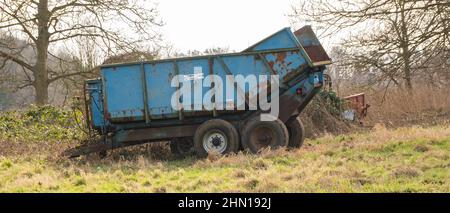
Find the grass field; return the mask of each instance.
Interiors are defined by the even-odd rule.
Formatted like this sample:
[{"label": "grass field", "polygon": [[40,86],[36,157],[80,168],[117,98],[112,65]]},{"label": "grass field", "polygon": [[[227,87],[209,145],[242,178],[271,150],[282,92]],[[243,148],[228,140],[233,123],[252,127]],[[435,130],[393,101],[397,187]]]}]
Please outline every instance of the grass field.
[{"label": "grass field", "polygon": [[[198,159],[192,158],[177,160],[163,154],[159,157],[150,157],[141,151],[116,151],[105,159],[99,159],[93,156],[70,160],[58,158],[56,153],[50,148],[28,154],[17,155],[9,154],[0,156],[0,192],[7,192],[450,192],[450,126],[416,127],[389,129],[377,125],[372,130],[353,134],[335,136],[327,135],[314,140],[307,140],[300,150],[282,150],[266,151],[260,155],[240,154],[225,157],[211,156],[206,159]],[[45,146],[54,146],[50,143]],[[168,152],[163,149],[159,152]]]}]

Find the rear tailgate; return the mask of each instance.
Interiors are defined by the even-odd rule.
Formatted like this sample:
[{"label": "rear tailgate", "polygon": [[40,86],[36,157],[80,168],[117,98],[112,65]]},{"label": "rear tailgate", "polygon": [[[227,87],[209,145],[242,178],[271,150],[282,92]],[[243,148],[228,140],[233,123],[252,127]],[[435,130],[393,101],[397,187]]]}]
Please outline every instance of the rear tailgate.
[{"label": "rear tailgate", "polygon": [[310,26],[306,26],[294,32],[294,34],[304,49],[307,54],[313,65],[314,66],[328,65],[332,63],[331,59],[330,58],[327,54],[323,47]]}]

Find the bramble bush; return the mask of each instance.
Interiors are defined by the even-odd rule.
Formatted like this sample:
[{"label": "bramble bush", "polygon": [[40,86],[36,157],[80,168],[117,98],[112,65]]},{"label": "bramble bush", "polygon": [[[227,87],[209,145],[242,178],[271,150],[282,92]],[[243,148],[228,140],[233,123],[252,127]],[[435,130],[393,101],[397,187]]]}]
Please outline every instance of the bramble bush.
[{"label": "bramble bush", "polygon": [[341,113],[343,109],[345,101],[338,96],[337,95],[334,91],[329,91],[321,90],[323,91],[319,92],[319,96],[325,106],[327,110],[327,111],[336,116],[340,116]]},{"label": "bramble bush", "polygon": [[13,141],[28,142],[50,141],[51,142],[73,140],[80,140],[86,137],[84,121],[82,113],[83,112],[65,108],[60,108],[48,105],[39,107],[32,104],[29,108],[24,111],[12,111],[0,112],[0,139]]}]

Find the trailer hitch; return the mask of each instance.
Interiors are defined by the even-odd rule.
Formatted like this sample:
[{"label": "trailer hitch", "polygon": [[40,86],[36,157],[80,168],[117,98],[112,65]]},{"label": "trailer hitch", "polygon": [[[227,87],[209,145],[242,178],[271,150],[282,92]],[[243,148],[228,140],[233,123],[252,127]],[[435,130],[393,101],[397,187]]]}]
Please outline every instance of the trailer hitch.
[{"label": "trailer hitch", "polygon": [[63,157],[73,158],[78,157],[82,155],[85,155],[93,153],[98,153],[105,152],[110,149],[114,148],[114,144],[112,140],[110,138],[104,139],[103,135],[99,140],[94,141],[78,146],[65,150],[62,154]]}]

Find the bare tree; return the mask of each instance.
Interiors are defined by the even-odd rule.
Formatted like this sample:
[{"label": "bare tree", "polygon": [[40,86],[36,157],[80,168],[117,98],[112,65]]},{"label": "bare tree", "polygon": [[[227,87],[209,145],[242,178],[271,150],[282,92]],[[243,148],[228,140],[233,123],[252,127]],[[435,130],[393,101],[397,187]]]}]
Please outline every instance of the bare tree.
[{"label": "bare tree", "polygon": [[370,83],[382,83],[387,86],[392,85],[403,86],[412,92],[414,76],[431,65],[430,60],[448,50],[450,43],[449,34],[450,1],[446,0],[356,0],[352,1],[344,0],[304,0],[298,5],[294,6],[294,18],[318,25],[325,36],[330,36],[343,29],[350,30],[341,43],[349,54],[348,63],[355,71],[373,74]]},{"label": "bare tree", "polygon": [[101,46],[103,51],[107,53],[122,51],[133,51],[158,39],[159,35],[156,29],[162,25],[155,7],[147,2],[134,0],[1,0],[0,5],[0,28],[7,36],[16,37],[26,40],[36,53],[36,59],[28,59],[21,54],[20,48],[7,42],[0,43],[0,56],[3,60],[14,62],[22,67],[29,77],[29,83],[20,86],[22,87],[33,86],[36,94],[35,100],[36,104],[46,104],[48,100],[48,88],[50,84],[60,79],[84,74],[90,70],[64,70],[60,73],[48,65],[49,57],[59,58],[50,51],[65,42],[70,48],[75,38],[90,38],[97,45]]}]

